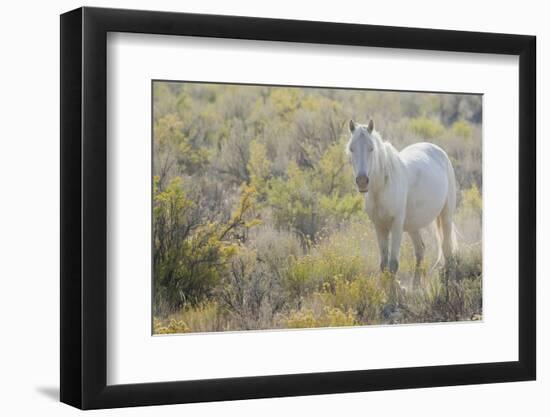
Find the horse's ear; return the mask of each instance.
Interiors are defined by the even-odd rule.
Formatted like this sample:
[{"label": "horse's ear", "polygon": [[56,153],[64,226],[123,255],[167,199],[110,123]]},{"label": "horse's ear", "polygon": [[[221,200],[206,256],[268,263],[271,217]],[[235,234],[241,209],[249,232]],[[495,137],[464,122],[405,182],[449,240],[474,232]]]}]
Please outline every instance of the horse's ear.
[{"label": "horse's ear", "polygon": [[374,123],[372,119],[371,118],[368,124],[367,129],[369,133],[372,133],[374,129]]},{"label": "horse's ear", "polygon": [[356,125],[354,121],[352,120],[350,120],[349,124],[349,128],[350,132],[354,132],[354,131],[356,127]]}]

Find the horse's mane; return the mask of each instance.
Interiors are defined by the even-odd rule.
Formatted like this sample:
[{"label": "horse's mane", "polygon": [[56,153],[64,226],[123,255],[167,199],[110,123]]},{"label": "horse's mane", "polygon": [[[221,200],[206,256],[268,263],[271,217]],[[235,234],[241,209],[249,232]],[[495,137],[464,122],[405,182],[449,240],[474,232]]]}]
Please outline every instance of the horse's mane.
[{"label": "horse's mane", "polygon": [[392,180],[394,176],[398,173],[401,166],[401,163],[398,152],[391,143],[384,141],[379,133],[375,129],[370,135],[373,140],[376,152],[375,151],[376,156],[373,161],[373,172],[374,176],[379,178],[373,178],[373,180],[381,179],[386,183]]}]

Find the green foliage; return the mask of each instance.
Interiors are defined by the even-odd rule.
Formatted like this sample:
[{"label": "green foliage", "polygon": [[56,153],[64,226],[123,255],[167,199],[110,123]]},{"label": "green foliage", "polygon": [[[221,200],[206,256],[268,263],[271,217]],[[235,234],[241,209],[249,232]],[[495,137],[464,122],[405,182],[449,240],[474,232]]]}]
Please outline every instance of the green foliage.
[{"label": "green foliage", "polygon": [[193,306],[187,306],[186,308],[174,313],[163,319],[156,318],[153,323],[153,334],[159,334],[183,333],[192,332],[207,332],[224,330],[223,326],[224,322],[223,317],[219,308],[217,302],[206,302]]},{"label": "green foliage", "polygon": [[315,317],[313,311],[308,309],[291,312],[287,317],[285,321],[288,328],[309,328],[320,327],[318,321]]},{"label": "green foliage", "polygon": [[272,207],[275,226],[279,228],[289,227],[298,233],[305,240],[310,239],[314,240],[317,234],[322,227],[316,192],[310,187],[312,175],[312,173],[300,169],[296,163],[291,163],[288,168],[287,173],[287,178],[276,178],[271,181],[271,186],[268,193],[268,203]]},{"label": "green foliage", "polygon": [[173,178],[164,191],[158,188],[158,176],[155,181],[153,209],[154,253],[153,257],[155,306],[159,309],[165,309],[172,310],[180,307],[187,303],[196,304],[202,299],[209,296],[219,280],[219,269],[223,259],[222,241],[218,237],[218,228],[212,223],[202,224],[196,203],[187,198],[182,187],[182,179],[178,177]]},{"label": "green foliage", "polygon": [[181,333],[185,333],[189,331],[189,328],[184,321],[171,318],[173,319],[164,320],[154,319],[153,334],[164,334]]},{"label": "green foliage", "polygon": [[250,144],[249,153],[250,157],[247,165],[248,175],[250,179],[250,185],[255,188],[262,197],[265,198],[268,188],[268,183],[271,173],[271,163],[267,156],[266,146],[254,140]]},{"label": "green foliage", "polygon": [[300,310],[291,312],[285,320],[286,327],[291,328],[302,328],[325,327],[343,327],[357,325],[354,315],[351,311],[345,312],[338,308],[329,307],[325,307],[320,315],[316,315],[314,311],[309,309]]},{"label": "green foliage", "polygon": [[275,109],[275,110],[279,116],[287,119],[291,117],[296,110],[298,106],[298,101],[300,90],[292,88],[278,88],[276,89],[272,89],[269,98]]},{"label": "green foliage", "polygon": [[419,137],[424,140],[430,140],[439,137],[443,134],[445,130],[442,124],[437,120],[425,117],[417,117],[419,118],[414,118],[409,121],[409,125],[411,130]]},{"label": "green foliage", "polygon": [[476,184],[473,184],[470,188],[462,191],[462,203],[463,209],[473,212],[477,215],[481,215],[482,209],[482,200],[480,191]]},{"label": "green foliage", "polygon": [[[288,272],[285,278],[285,284],[294,298],[298,299],[310,292],[323,289],[328,284],[333,290],[335,286],[335,280],[340,279],[351,281],[356,277],[364,274],[367,269],[365,257],[360,254],[358,248],[351,248],[348,246],[343,246],[335,240],[328,240],[316,246],[309,253],[301,257],[294,262]],[[344,240],[342,235],[340,239]]]},{"label": "green foliage", "polygon": [[353,186],[351,168],[344,159],[343,144],[335,144],[328,147],[316,166],[312,168],[300,168],[297,163],[290,163],[285,177],[274,178],[270,183],[268,194],[268,202],[273,211],[275,225],[280,228],[289,226],[306,241],[316,241],[321,231],[330,226],[336,226],[351,219],[355,216],[360,216],[363,211],[363,204],[361,195],[353,191]]},{"label": "green foliage", "polygon": [[360,275],[352,280],[343,279],[341,275],[334,276],[333,286],[325,285],[325,291],[320,294],[324,304],[340,309],[342,311],[352,312],[358,322],[366,324],[374,324],[379,322],[382,307],[388,302],[388,296],[381,283],[380,279],[375,275],[370,276]]},{"label": "green foliage", "polygon": [[473,135],[473,129],[471,125],[466,120],[461,119],[453,123],[450,129],[451,134],[462,139],[467,140],[472,139]]},{"label": "green foliage", "polygon": [[171,113],[157,119],[154,125],[154,134],[157,139],[157,147],[154,156],[154,163],[161,187],[163,186],[175,169],[181,174],[191,174],[204,168],[209,159],[209,154],[208,149],[195,146],[189,138],[183,131],[183,123],[175,114]]},{"label": "green foliage", "polygon": [[476,243],[476,244],[480,242],[482,237],[482,199],[481,192],[475,183],[468,188],[462,190],[461,194],[460,203],[455,218],[458,223],[461,227],[460,233],[466,237],[468,241]]},{"label": "green foliage", "polygon": [[170,311],[188,305],[195,306],[213,295],[214,288],[220,283],[220,276],[228,259],[235,253],[235,241],[243,239],[250,228],[258,224],[259,220],[252,216],[255,198],[255,190],[251,187],[243,186],[239,203],[227,222],[216,222],[201,218],[200,205],[187,197],[180,177],[174,177],[165,189],[161,190],[158,185],[158,177],[155,176],[153,208],[153,231],[154,255],[153,259],[155,307],[157,312]]},{"label": "green foliage", "polygon": [[339,198],[350,196],[361,197],[355,191],[353,183],[353,177],[351,165],[344,154],[345,144],[343,141],[329,146],[319,160],[313,170],[314,174],[312,180],[312,185],[322,196],[335,196]]}]

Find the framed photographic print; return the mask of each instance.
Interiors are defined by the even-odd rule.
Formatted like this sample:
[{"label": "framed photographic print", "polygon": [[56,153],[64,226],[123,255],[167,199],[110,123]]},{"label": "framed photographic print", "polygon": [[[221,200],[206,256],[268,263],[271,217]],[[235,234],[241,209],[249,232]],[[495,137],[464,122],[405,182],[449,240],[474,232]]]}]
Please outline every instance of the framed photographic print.
[{"label": "framed photographic print", "polygon": [[145,11],[82,8],[61,15],[61,401],[85,409],[533,380],[536,374],[536,253],[535,38],[530,36]]}]

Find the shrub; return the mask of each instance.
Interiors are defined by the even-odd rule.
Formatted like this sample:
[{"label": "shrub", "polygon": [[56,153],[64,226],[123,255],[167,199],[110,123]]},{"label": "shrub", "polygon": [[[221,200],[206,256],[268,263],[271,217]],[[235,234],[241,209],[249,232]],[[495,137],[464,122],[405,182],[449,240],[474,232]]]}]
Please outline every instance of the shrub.
[{"label": "shrub", "polygon": [[299,89],[291,88],[279,88],[275,89],[272,89],[270,94],[269,99],[275,108],[279,116],[283,118],[290,118],[294,113],[298,107],[297,104],[301,91]]},{"label": "shrub", "polygon": [[234,185],[238,185],[244,182],[249,183],[250,179],[247,166],[250,157],[249,150],[250,143],[253,138],[253,133],[242,119],[236,119],[227,123],[225,137],[221,140],[219,145],[220,149],[213,163],[213,167],[215,170],[215,174],[223,176],[226,181]]},{"label": "shrub", "polygon": [[290,328],[310,328],[319,327],[318,322],[314,315],[313,311],[308,309],[291,312],[288,316],[285,321],[285,327]]},{"label": "shrub", "polygon": [[473,136],[473,130],[469,122],[462,119],[453,123],[450,129],[450,133],[456,137],[458,137],[464,140],[471,140]]},{"label": "shrub", "polygon": [[330,307],[325,307],[322,312],[322,314],[316,316],[313,310],[308,309],[293,311],[286,317],[285,323],[285,327],[290,328],[304,328],[327,327],[339,327],[352,326],[356,324],[354,313],[350,311],[345,312],[338,308]]},{"label": "shrub", "polygon": [[250,185],[254,187],[262,198],[265,198],[267,191],[268,184],[267,182],[271,174],[271,163],[267,157],[267,153],[265,145],[254,140],[250,144],[249,153],[250,157],[247,165],[248,175],[250,179]]},{"label": "shrub", "polygon": [[271,226],[263,225],[256,228],[251,234],[249,247],[255,251],[259,261],[265,263],[270,270],[270,274],[280,279],[294,262],[303,255],[303,251],[300,240],[294,233],[284,230],[277,230]]},{"label": "shrub", "polygon": [[183,181],[180,177],[175,177],[164,190],[159,189],[155,181],[153,213],[153,233],[154,255],[153,259],[155,306],[156,312],[160,314],[160,309],[171,311],[182,306],[187,302],[194,304],[210,294],[218,281],[219,275],[218,263],[221,256],[221,242],[215,238],[217,230],[210,224],[202,224],[196,204],[187,197],[182,187]]},{"label": "shrub", "polygon": [[188,306],[180,311],[171,315],[164,319],[156,317],[153,323],[153,334],[159,334],[184,333],[191,332],[207,332],[224,330],[226,324],[219,308],[217,302],[205,302],[194,307]]},{"label": "shrub", "polygon": [[173,318],[166,322],[163,322],[157,319],[154,320],[154,324],[153,333],[156,334],[162,334],[183,333],[188,332],[189,328],[186,323],[181,320],[173,319]]},{"label": "shrub", "polygon": [[428,322],[455,321],[479,319],[482,313],[482,282],[479,269],[471,275],[466,275],[467,271],[471,273],[476,270],[476,266],[468,266],[466,261],[459,262],[459,273],[455,276],[446,278],[443,271],[434,273],[427,277],[423,287],[417,291],[406,294],[402,305],[405,312],[400,322]]},{"label": "shrub", "polygon": [[482,200],[480,190],[475,183],[471,187],[462,191],[460,204],[455,218],[458,226],[461,237],[467,241],[462,243],[474,242],[475,243],[480,242],[482,230],[481,224],[482,220]]},{"label": "shrub", "polygon": [[154,180],[153,233],[154,255],[153,259],[154,277],[154,306],[156,314],[166,314],[187,305],[195,306],[212,296],[218,284],[226,262],[235,252],[235,244],[245,239],[249,229],[259,223],[254,214],[255,190],[250,187],[242,186],[240,199],[228,222],[215,221],[202,217],[201,206],[187,197],[183,187],[183,180],[179,177],[175,177],[165,190],[158,188],[158,179]]},{"label": "shrub", "polygon": [[357,321],[363,324],[371,324],[380,322],[380,314],[387,301],[387,296],[380,280],[376,275],[368,277],[363,275],[351,280],[343,279],[340,274],[334,278],[334,284],[332,289],[330,285],[325,285],[324,290],[319,295],[325,305],[340,309],[342,311],[353,312]]},{"label": "shrub", "polygon": [[425,117],[419,117],[417,118],[410,119],[409,123],[409,127],[416,135],[425,140],[429,140],[440,137],[444,133],[445,129],[441,123],[437,120]]},{"label": "shrub", "polygon": [[286,228],[290,226],[291,230],[296,231],[304,241],[308,239],[315,240],[316,236],[322,228],[322,222],[317,195],[311,187],[312,177],[311,173],[300,169],[296,163],[291,163],[287,171],[287,179],[276,178],[270,183],[271,187],[268,194],[268,202],[272,209],[275,226],[279,228]]},{"label": "shrub", "polygon": [[337,327],[352,326],[356,324],[354,313],[350,310],[345,312],[338,308],[325,308],[326,318],[326,327]]},{"label": "shrub", "polygon": [[476,216],[480,216],[482,211],[482,200],[480,191],[476,184],[472,184],[470,188],[462,191],[462,209],[467,211]]},{"label": "shrub", "polygon": [[321,240],[310,248],[307,254],[295,260],[289,267],[284,277],[284,285],[294,303],[299,306],[306,296],[313,293],[329,289],[334,292],[339,281],[351,282],[365,276],[369,270],[369,258],[378,256],[375,247],[371,246],[374,250],[368,253],[362,249],[368,245],[375,245],[372,234],[367,226],[363,223],[352,223],[348,227]]},{"label": "shrub", "polygon": [[225,320],[219,306],[218,302],[214,301],[204,302],[194,307],[190,307],[182,311],[180,316],[181,320],[187,327],[189,332],[207,332],[225,330]]},{"label": "shrub", "polygon": [[173,169],[172,160],[174,160],[181,173],[192,174],[196,174],[202,170],[208,164],[210,155],[208,149],[193,143],[189,137],[184,132],[184,124],[176,114],[170,113],[156,120],[153,127],[156,144],[155,162],[154,167],[157,175],[161,177],[162,183],[164,183],[164,177]]},{"label": "shrub", "polygon": [[255,252],[241,247],[238,254],[232,258],[229,270],[225,275],[221,287],[218,291],[218,296],[224,308],[241,329],[258,329],[267,328],[273,322],[273,318],[285,303],[285,296],[276,277],[271,276],[268,265],[258,259]]},{"label": "shrub", "polygon": [[327,228],[337,228],[342,223],[356,217],[364,216],[363,203],[363,197],[354,191],[350,164],[344,158],[343,143],[330,145],[314,168],[300,168],[298,164],[294,162],[289,165],[285,178],[274,178],[270,183],[270,188],[267,194],[267,201],[273,212],[275,224],[278,228],[289,227],[300,235],[304,242],[309,241],[316,242],[320,233]]}]

